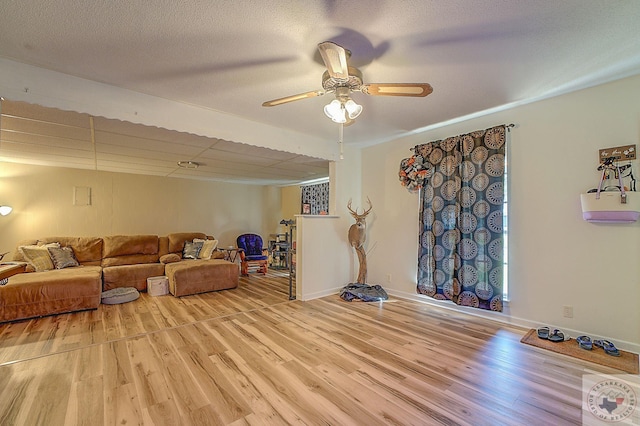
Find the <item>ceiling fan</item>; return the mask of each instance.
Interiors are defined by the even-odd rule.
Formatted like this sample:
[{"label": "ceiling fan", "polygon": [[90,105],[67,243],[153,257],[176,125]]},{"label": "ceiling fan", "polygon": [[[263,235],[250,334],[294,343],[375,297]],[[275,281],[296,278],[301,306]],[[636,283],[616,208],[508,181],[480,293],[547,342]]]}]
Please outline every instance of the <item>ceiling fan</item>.
[{"label": "ceiling fan", "polygon": [[364,84],[361,71],[354,67],[349,66],[348,61],[351,55],[350,51],[339,45],[329,41],[318,44],[319,52],[327,68],[322,77],[322,89],[289,96],[264,102],[262,106],[269,107],[309,98],[321,96],[327,93],[334,93],[336,99],[324,107],[325,114],[335,122],[343,124],[350,124],[362,112],[362,107],[354,102],[350,96],[351,92],[360,92],[368,95],[383,96],[425,97],[434,91],[428,83],[376,83]]}]

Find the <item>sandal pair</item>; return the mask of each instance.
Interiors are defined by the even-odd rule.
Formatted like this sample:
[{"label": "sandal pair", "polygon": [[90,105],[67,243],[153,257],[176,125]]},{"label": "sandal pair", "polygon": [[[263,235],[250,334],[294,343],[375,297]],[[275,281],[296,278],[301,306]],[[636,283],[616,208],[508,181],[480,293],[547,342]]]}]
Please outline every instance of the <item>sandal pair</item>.
[{"label": "sandal pair", "polygon": [[607,340],[596,340],[592,343],[597,347],[599,347],[604,350],[606,354],[619,357],[620,353],[613,343]]},{"label": "sandal pair", "polygon": [[595,346],[603,349],[606,354],[613,356],[620,356],[620,353],[613,343],[607,340],[598,340],[592,341],[589,336],[578,336],[576,339],[577,342],[582,349],[588,350],[592,350],[593,346]]},{"label": "sandal pair", "polygon": [[538,337],[542,339],[546,339],[553,342],[561,342],[566,340],[564,332],[558,329],[554,329],[551,332],[549,328],[545,326],[537,329],[537,333]]}]

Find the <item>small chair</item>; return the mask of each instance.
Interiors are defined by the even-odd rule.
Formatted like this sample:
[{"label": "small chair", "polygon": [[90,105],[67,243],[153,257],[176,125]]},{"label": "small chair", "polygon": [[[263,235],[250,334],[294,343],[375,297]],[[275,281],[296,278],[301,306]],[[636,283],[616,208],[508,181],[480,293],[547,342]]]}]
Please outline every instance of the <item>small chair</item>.
[{"label": "small chair", "polygon": [[248,276],[249,272],[249,266],[257,267],[257,272],[259,272],[266,275],[268,267],[268,259],[267,250],[263,248],[263,241],[260,235],[248,233],[237,236],[237,241],[238,251],[240,255],[241,269],[241,274],[244,276]]}]

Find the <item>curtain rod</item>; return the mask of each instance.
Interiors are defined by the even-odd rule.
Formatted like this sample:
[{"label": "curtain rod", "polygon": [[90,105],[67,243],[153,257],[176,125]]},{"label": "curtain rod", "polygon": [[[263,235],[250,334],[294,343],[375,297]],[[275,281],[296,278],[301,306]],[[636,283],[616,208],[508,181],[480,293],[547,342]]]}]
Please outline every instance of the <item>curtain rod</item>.
[{"label": "curtain rod", "polygon": [[[504,124],[505,128],[506,128],[507,132],[510,132],[510,129],[515,127],[516,125],[513,123],[509,123],[511,124]],[[417,145],[408,149],[413,152],[415,152],[414,151],[417,146]],[[494,126],[492,127],[496,127],[498,126]]]}]

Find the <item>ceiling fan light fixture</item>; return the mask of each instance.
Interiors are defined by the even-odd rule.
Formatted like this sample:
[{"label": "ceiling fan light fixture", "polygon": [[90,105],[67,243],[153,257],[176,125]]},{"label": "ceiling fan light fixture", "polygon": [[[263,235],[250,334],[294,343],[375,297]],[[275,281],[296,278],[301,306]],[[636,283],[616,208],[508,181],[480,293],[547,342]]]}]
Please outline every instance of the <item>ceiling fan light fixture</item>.
[{"label": "ceiling fan light fixture", "polygon": [[345,108],[349,118],[353,120],[354,119],[358,117],[361,113],[363,108],[362,107],[362,106],[356,103],[351,99],[349,99],[344,105]]},{"label": "ceiling fan light fixture", "polygon": [[0,215],[5,216],[11,213],[12,209],[12,207],[7,205],[4,205],[0,206]]},{"label": "ceiling fan light fixture", "polygon": [[347,122],[347,119],[345,115],[343,114],[340,114],[331,120],[339,124],[343,124]]},{"label": "ceiling fan light fixture", "polygon": [[347,119],[345,114],[345,110],[344,106],[341,102],[336,99],[331,102],[324,107],[324,111],[327,117],[328,117],[333,121],[337,123],[345,123]]}]

